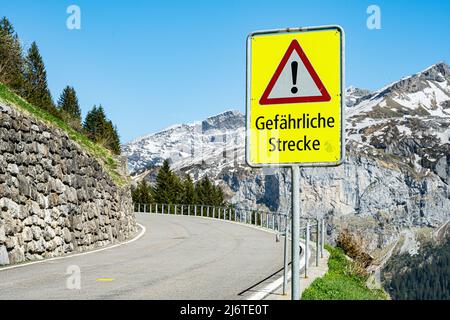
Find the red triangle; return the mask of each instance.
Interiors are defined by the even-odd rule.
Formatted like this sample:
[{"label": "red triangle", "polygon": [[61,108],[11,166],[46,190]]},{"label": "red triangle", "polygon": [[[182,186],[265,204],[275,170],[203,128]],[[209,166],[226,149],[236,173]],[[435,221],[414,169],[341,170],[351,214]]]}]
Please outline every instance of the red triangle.
[{"label": "red triangle", "polygon": [[[330,101],[331,97],[317,74],[303,50],[299,44],[297,40],[294,39],[291,43],[281,61],[269,83],[262,96],[259,102],[262,105],[296,103],[319,102],[323,102]],[[280,98],[268,98],[271,92],[285,66],[294,50],[296,51],[310,75],[317,87],[321,93],[321,95],[317,96],[284,97]]]}]

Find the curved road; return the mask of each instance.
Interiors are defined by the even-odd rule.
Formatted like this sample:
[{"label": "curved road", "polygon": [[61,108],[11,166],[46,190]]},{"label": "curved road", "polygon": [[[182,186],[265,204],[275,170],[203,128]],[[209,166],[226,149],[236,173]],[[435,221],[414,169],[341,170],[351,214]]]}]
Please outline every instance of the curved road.
[{"label": "curved road", "polygon": [[[222,221],[185,216],[137,214],[137,219],[148,231],[137,241],[103,251],[6,270],[0,270],[0,299],[242,299],[249,296],[238,294],[282,268],[283,256],[283,242],[275,242],[275,235],[257,229]],[[72,279],[67,272],[71,265],[79,268],[81,275],[81,289],[68,289],[66,283]]]}]

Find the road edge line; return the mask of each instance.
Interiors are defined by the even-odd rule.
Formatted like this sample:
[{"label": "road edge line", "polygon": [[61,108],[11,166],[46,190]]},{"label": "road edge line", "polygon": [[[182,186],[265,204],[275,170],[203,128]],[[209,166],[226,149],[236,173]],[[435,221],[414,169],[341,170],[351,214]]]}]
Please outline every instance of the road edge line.
[{"label": "road edge line", "polygon": [[25,263],[9,266],[4,267],[0,267],[0,272],[4,271],[32,265],[59,260],[81,256],[99,252],[119,247],[136,241],[142,237],[146,232],[146,227],[141,224],[136,222],[137,225],[141,228],[141,232],[135,236],[135,237],[124,242],[119,243],[109,246],[97,249],[90,251],[83,252],[71,254],[63,256],[50,258],[36,261],[33,261]]},{"label": "road edge line", "polygon": [[[262,289],[252,295],[245,300],[262,300],[266,297],[272,293],[277,289],[283,284],[283,276],[282,276],[267,285]],[[300,269],[304,268],[305,264],[306,264],[306,260],[309,262],[311,256],[311,252],[312,251],[308,250],[308,256],[303,255],[303,259],[301,259],[300,264]],[[287,279],[289,281],[292,275],[292,273],[291,268],[288,272]],[[301,242],[300,241],[300,245],[302,246],[303,253],[305,249],[305,244]]]}]

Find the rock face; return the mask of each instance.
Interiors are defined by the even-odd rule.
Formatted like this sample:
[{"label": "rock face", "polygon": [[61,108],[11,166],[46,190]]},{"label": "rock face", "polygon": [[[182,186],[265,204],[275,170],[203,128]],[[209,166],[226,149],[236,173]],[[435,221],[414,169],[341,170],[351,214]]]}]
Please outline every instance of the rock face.
[{"label": "rock face", "polygon": [[44,123],[6,103],[0,101],[0,264],[16,263],[58,256],[67,253],[84,251],[127,239],[135,233],[136,227],[129,187],[118,188],[97,160],[90,156],[61,130]]},{"label": "rock face", "polygon": [[[339,230],[346,228],[353,232],[362,234],[370,251],[384,248],[395,241],[404,230],[417,227],[436,227],[450,219],[450,76],[449,67],[443,63],[439,63],[421,72],[373,92],[354,88],[347,89],[346,160],[342,166],[333,168],[306,168],[301,171],[301,188],[302,212],[306,215],[327,217],[329,241],[333,241]],[[129,143],[123,148],[138,179],[144,178],[152,181],[155,176],[155,169],[143,170],[146,164],[158,165],[161,158],[171,158],[173,169],[190,174],[195,180],[207,175],[223,186],[230,202],[242,207],[268,209],[276,211],[290,211],[291,174],[285,169],[251,169],[245,163],[245,116],[238,112],[227,112],[192,125],[179,125]]]}]

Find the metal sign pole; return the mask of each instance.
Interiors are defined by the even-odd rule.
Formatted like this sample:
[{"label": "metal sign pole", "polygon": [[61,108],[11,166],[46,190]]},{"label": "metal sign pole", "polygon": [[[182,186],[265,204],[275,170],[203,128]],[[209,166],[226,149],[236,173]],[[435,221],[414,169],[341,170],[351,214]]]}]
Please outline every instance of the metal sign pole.
[{"label": "metal sign pole", "polygon": [[292,275],[291,279],[292,283],[291,290],[291,296],[292,300],[300,300],[300,252],[299,248],[300,229],[300,171],[299,166],[294,165],[292,168],[292,222],[291,233],[292,237],[291,244],[292,268]]}]

